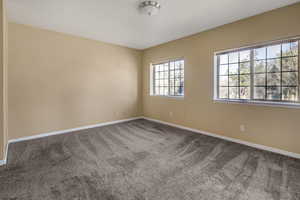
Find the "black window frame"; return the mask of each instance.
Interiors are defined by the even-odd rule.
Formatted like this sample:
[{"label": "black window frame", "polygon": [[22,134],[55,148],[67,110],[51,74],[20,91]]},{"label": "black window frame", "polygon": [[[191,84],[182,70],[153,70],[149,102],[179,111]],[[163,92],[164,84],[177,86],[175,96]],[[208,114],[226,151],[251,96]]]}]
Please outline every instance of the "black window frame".
[{"label": "black window frame", "polygon": [[[300,37],[294,37],[287,39],[272,41],[240,48],[228,50],[217,52],[215,52],[214,57],[214,100],[218,101],[231,102],[243,103],[258,104],[277,105],[290,106],[300,106],[300,41]],[[229,69],[230,62],[228,56],[227,69],[227,74],[223,77],[226,82],[226,76],[228,80],[228,85],[223,87],[220,84],[220,79],[222,76],[220,73],[220,69],[221,65],[220,58],[221,55],[229,55],[229,54],[242,52],[243,51],[250,51],[250,57],[249,61],[250,65],[250,91],[249,98],[245,99],[240,99],[240,73],[238,73],[238,92],[239,97],[234,99],[230,97],[229,91],[231,86],[229,84],[229,76],[230,78]],[[259,62],[259,59],[255,59],[254,51],[260,48],[265,48],[265,58],[260,60],[260,61],[264,62],[265,70],[264,72],[254,72],[255,62]],[[298,48],[298,55],[283,55],[283,44],[297,42]],[[287,75],[287,73],[295,73],[298,77],[298,83],[295,85],[283,85],[283,75]],[[283,71],[283,61],[288,58],[297,60],[298,65],[295,70]],[[276,45],[280,45],[280,57],[273,58],[269,58],[267,52],[269,47]],[[267,62],[275,59],[279,60],[280,66],[280,70],[276,72],[269,72],[268,69]],[[280,85],[272,86],[268,85],[268,76],[271,74],[280,74]],[[293,100],[285,100],[283,91],[284,89],[289,90],[293,90],[297,92],[297,99]],[[263,86],[254,85],[254,76],[257,76],[259,74],[265,74],[265,82]],[[279,92],[280,99],[268,99],[268,91],[271,91],[273,89],[280,89],[280,94]],[[254,97],[254,89],[258,89],[260,87],[264,87],[264,91],[265,97],[261,98]],[[222,89],[226,92],[224,88],[228,87],[228,91],[226,97],[228,98],[220,98],[220,89]],[[226,64],[222,65],[225,66]],[[298,89],[291,89],[296,88]]]}]

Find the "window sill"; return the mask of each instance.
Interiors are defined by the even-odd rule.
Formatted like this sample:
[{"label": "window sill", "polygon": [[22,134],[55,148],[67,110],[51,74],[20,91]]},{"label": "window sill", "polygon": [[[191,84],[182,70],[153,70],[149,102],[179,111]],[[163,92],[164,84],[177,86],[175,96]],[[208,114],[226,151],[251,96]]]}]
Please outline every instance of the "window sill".
[{"label": "window sill", "polygon": [[240,100],[236,100],[218,99],[214,99],[214,102],[219,103],[236,104],[243,104],[247,105],[262,106],[274,107],[291,108],[295,108],[300,109],[300,103],[296,103],[282,102],[270,102],[262,101]]},{"label": "window sill", "polygon": [[184,99],[184,96],[173,96],[159,95],[150,95],[150,97],[158,97],[165,98],[178,99]]}]

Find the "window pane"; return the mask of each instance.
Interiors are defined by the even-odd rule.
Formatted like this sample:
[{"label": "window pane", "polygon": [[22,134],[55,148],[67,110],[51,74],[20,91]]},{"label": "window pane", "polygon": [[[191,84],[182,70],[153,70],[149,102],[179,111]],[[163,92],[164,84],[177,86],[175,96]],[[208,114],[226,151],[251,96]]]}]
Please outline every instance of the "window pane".
[{"label": "window pane", "polygon": [[164,67],[161,63],[159,66],[159,71],[164,71]]},{"label": "window pane", "polygon": [[262,61],[255,61],[254,64],[254,72],[256,73],[265,72],[266,68],[266,61],[264,60],[260,60]]},{"label": "window pane", "polygon": [[159,66],[155,65],[154,69],[155,67],[155,72],[158,72],[159,70]]},{"label": "window pane", "polygon": [[164,93],[164,87],[160,87],[160,90],[159,95],[163,95]]},{"label": "window pane", "polygon": [[299,52],[299,47],[298,47],[299,45],[299,41],[293,41],[295,42],[291,42],[291,49],[293,53],[293,55],[298,55],[299,54],[298,50]]},{"label": "window pane", "polygon": [[179,87],[179,93],[180,95],[184,95],[184,90],[183,86],[181,87]]},{"label": "window pane", "polygon": [[255,49],[254,52],[254,59],[257,60],[266,59],[266,48],[257,48],[259,49]]},{"label": "window pane", "polygon": [[179,96],[183,95],[183,87],[175,87],[175,95]]},{"label": "window pane", "polygon": [[155,74],[156,79],[160,79],[160,72],[157,72],[156,76]]},{"label": "window pane", "polygon": [[268,73],[267,76],[267,85],[270,86],[276,86],[280,85],[281,81],[281,78],[280,73]]},{"label": "window pane", "polygon": [[289,101],[298,101],[298,87],[283,87],[282,90],[282,100]]},{"label": "window pane", "polygon": [[175,62],[175,70],[178,70],[180,67],[180,63],[176,61]]},{"label": "window pane", "polygon": [[267,90],[267,99],[270,100],[278,100],[282,99],[280,97],[280,87],[268,87]]},{"label": "window pane", "polygon": [[250,61],[250,50],[245,50],[247,51],[241,51],[240,54],[240,62],[245,62]]},{"label": "window pane", "polygon": [[267,58],[276,58],[281,57],[281,45],[275,45],[267,47]]},{"label": "window pane", "polygon": [[250,62],[245,62],[247,63],[240,63],[240,74],[245,74],[250,73]]},{"label": "window pane", "polygon": [[169,69],[169,64],[167,62],[164,66],[164,71],[168,71]]},{"label": "window pane", "polygon": [[159,87],[159,90],[158,95],[163,95],[164,89],[163,87]]},{"label": "window pane", "polygon": [[220,58],[220,64],[228,64],[228,54],[224,54],[219,56]]},{"label": "window pane", "polygon": [[178,78],[176,78],[175,81],[175,86],[179,86],[178,87],[182,85],[182,83],[180,79]]},{"label": "window pane", "polygon": [[172,80],[175,76],[175,71],[174,70],[170,70],[170,77]]},{"label": "window pane", "polygon": [[164,95],[168,95],[168,87],[164,87]]},{"label": "window pane", "polygon": [[238,64],[230,64],[229,67],[229,74],[238,74]]},{"label": "window pane", "polygon": [[243,99],[250,99],[250,87],[240,87],[240,98]]},{"label": "window pane", "polygon": [[229,86],[238,86],[238,75],[232,75],[230,76],[229,77]]},{"label": "window pane", "polygon": [[297,86],[299,81],[297,80],[299,80],[298,77],[298,73],[296,72],[285,72],[283,73],[282,74],[282,85],[287,86]]},{"label": "window pane", "polygon": [[240,75],[240,86],[250,86],[250,75]]},{"label": "window pane", "polygon": [[243,50],[227,53],[222,55],[218,55],[218,87],[219,97],[231,99],[249,99],[253,98],[254,100],[287,101],[299,101],[299,73],[299,59],[298,57],[299,41],[287,42],[286,41],[281,43],[267,45],[263,47],[253,48],[247,48],[247,50]]},{"label": "window pane", "polygon": [[164,73],[164,79],[168,79],[169,73],[170,72],[166,71]]},{"label": "window pane", "polygon": [[219,87],[219,98],[228,98],[228,87]]},{"label": "window pane", "polygon": [[158,75],[159,79],[164,79],[164,72],[159,72]]},{"label": "window pane", "polygon": [[175,63],[174,62],[170,62],[170,70],[174,70],[175,66]]},{"label": "window pane", "polygon": [[159,95],[159,92],[160,90],[158,86],[156,87],[155,88],[155,92],[153,92],[157,95]]},{"label": "window pane", "polygon": [[255,99],[265,99],[265,87],[254,87],[254,96],[253,94],[254,98]]},{"label": "window pane", "polygon": [[298,42],[293,42],[291,43],[286,43],[282,44],[282,54],[283,58],[285,56],[293,56],[298,55]]},{"label": "window pane", "polygon": [[164,77],[164,72],[158,72],[157,78],[159,79],[163,79]]},{"label": "window pane", "polygon": [[254,74],[254,85],[257,86],[265,86],[266,85],[265,78],[266,80],[266,75],[264,74]]},{"label": "window pane", "polygon": [[298,57],[291,57],[287,58],[283,58],[282,61],[282,70],[285,71],[297,71],[298,69]]},{"label": "window pane", "polygon": [[183,65],[181,64],[184,64],[180,61],[176,61],[175,64],[175,69],[181,69]]},{"label": "window pane", "polygon": [[170,79],[170,83],[169,81],[170,87],[173,87],[175,83],[175,79]]},{"label": "window pane", "polygon": [[160,84],[161,84],[159,79],[157,80],[156,81],[156,86],[158,86],[159,88]]},{"label": "window pane", "polygon": [[175,88],[174,87],[170,87],[170,96],[176,95],[175,94]]},{"label": "window pane", "polygon": [[164,80],[162,78],[159,83],[159,86],[162,87],[164,86]]},{"label": "window pane", "polygon": [[222,75],[227,75],[228,73],[228,65],[220,65],[219,74]]},{"label": "window pane", "polygon": [[179,81],[177,81],[178,88],[180,88],[181,89],[177,91],[180,92],[180,95],[183,94],[184,86],[183,84],[184,80],[183,75],[184,77],[184,62],[183,60],[179,60],[177,61],[173,61],[160,64],[154,65],[154,79],[155,79],[152,87],[155,95],[174,95],[175,93],[175,79]]},{"label": "window pane", "polygon": [[184,70],[181,70],[180,73],[181,78],[183,79],[184,77]]},{"label": "window pane", "polygon": [[229,98],[232,99],[238,99],[239,97],[239,90],[238,89],[240,88],[236,87],[230,87],[229,90]]},{"label": "window pane", "polygon": [[179,63],[180,61],[180,69],[183,70],[184,68],[184,60],[180,60]]},{"label": "window pane", "polygon": [[270,72],[280,72],[280,59],[270,59],[272,60],[267,60],[267,71]]},{"label": "window pane", "polygon": [[175,78],[181,77],[180,76],[180,70],[176,69],[178,70],[175,70]]},{"label": "window pane", "polygon": [[220,76],[219,79],[219,85],[222,86],[228,86],[228,76]]},{"label": "window pane", "polygon": [[167,87],[169,86],[169,81],[170,80],[166,79],[164,81],[164,86],[168,86]]},{"label": "window pane", "polygon": [[239,59],[239,53],[237,52],[232,52],[234,53],[230,53],[229,56],[229,63],[238,63]]}]

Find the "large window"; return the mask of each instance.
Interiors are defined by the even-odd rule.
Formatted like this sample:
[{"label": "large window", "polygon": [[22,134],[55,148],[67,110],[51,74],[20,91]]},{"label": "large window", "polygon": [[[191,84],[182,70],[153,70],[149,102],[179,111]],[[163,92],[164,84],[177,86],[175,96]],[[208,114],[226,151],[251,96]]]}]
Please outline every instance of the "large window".
[{"label": "large window", "polygon": [[264,103],[300,104],[299,93],[299,39],[284,40],[286,41],[274,42],[269,44],[250,47],[233,51],[216,53],[215,86],[215,99],[227,101],[253,102]]},{"label": "large window", "polygon": [[171,61],[157,64],[153,64],[151,70],[151,80],[152,90],[151,94],[153,95],[166,96],[175,96],[181,97],[179,96],[184,96],[184,60],[173,60],[175,61]]}]

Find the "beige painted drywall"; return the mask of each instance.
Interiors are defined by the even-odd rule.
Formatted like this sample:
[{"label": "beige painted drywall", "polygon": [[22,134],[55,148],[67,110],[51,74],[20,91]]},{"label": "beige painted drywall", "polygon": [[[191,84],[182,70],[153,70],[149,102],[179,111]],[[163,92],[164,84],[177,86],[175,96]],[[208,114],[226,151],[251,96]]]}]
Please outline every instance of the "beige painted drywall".
[{"label": "beige painted drywall", "polygon": [[7,141],[6,120],[6,112],[7,110],[6,105],[6,80],[7,58],[7,32],[6,34],[7,28],[6,13],[5,4],[5,0],[0,0],[0,150],[0,160],[4,159],[5,152],[5,148]]},{"label": "beige painted drywall", "polygon": [[[231,104],[217,103],[213,101],[213,53],[217,51],[241,47],[261,42],[293,36],[300,35],[300,3],[291,6],[282,8],[207,31],[188,37],[157,46],[144,51],[143,58],[143,112],[145,116],[185,126],[251,142],[281,149],[297,153],[300,153],[300,131],[299,127],[300,119],[300,109]],[[185,58],[185,95],[184,99],[149,96],[149,71],[150,63],[181,57]],[[240,132],[240,126],[242,123],[247,128],[245,133]],[[171,111],[174,116],[169,116]]]},{"label": "beige painted drywall", "polygon": [[4,157],[4,149],[5,139],[3,129],[3,88],[3,76],[4,54],[4,31],[4,7],[3,0],[0,0],[0,149],[1,147],[0,155],[0,159],[1,161]]},{"label": "beige painted drywall", "polygon": [[10,22],[8,27],[9,39],[9,51],[8,88],[8,138],[13,139],[48,132],[121,119],[141,116],[141,65],[142,53],[136,50],[68,35],[17,24]]}]

